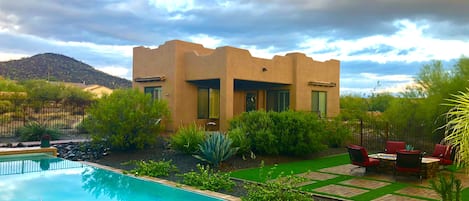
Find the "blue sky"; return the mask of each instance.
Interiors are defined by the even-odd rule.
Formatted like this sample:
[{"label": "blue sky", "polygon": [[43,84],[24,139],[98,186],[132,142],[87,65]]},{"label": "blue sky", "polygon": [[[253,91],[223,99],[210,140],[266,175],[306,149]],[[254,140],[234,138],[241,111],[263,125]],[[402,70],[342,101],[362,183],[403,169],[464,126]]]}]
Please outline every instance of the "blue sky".
[{"label": "blue sky", "polygon": [[0,61],[12,60],[47,52],[63,54],[77,59],[105,72],[131,80],[132,66],[132,48],[136,46],[145,46],[154,48],[169,40],[178,39],[202,44],[206,47],[230,46],[247,49],[256,57],[271,58],[275,55],[284,55],[289,52],[302,52],[316,60],[337,59],[341,61],[341,94],[365,94],[382,91],[397,92],[413,82],[415,76],[423,65],[435,60],[442,60],[449,67],[460,57],[469,54],[469,1],[463,0],[265,0],[105,0],[98,1],[87,0],[0,0]]}]

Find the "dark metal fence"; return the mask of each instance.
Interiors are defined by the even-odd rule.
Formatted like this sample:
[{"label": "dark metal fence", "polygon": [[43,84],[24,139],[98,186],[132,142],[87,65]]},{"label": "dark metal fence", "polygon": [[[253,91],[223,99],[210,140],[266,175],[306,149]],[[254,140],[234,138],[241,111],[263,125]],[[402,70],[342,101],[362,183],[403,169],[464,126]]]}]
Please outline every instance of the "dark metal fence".
[{"label": "dark metal fence", "polygon": [[45,159],[29,160],[17,160],[0,162],[0,175],[5,175],[22,174],[35,172],[39,172],[49,170],[56,170],[65,169],[78,168],[82,168],[84,165],[80,163],[72,161],[64,160],[57,158],[43,158]]},{"label": "dark metal fence", "polygon": [[405,126],[400,127],[381,120],[356,120],[345,122],[346,126],[352,131],[353,136],[351,143],[363,146],[370,152],[375,152],[384,151],[386,140],[404,141],[416,149],[428,152],[433,151],[435,142],[433,140],[432,133],[426,133],[423,125],[416,123],[411,123]]},{"label": "dark metal fence", "polygon": [[77,127],[79,124],[85,117],[85,107],[57,105],[51,105],[46,107],[37,108],[25,106],[0,106],[0,137],[12,137],[18,129],[24,126],[29,122],[37,122],[48,127],[57,129],[64,134],[79,134]]}]

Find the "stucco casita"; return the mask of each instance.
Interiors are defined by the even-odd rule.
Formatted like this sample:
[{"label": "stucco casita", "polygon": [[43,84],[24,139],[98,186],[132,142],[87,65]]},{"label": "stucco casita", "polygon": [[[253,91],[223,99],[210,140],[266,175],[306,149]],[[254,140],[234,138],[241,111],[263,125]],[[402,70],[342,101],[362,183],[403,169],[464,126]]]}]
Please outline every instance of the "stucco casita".
[{"label": "stucco casita", "polygon": [[[214,129],[223,131],[228,129],[230,119],[246,111],[248,103],[250,108],[269,110],[276,101],[275,91],[282,91],[288,97],[282,97],[281,104],[288,109],[299,111],[312,111],[314,106],[312,93],[320,92],[326,96],[325,113],[328,117],[336,116],[339,112],[339,92],[340,62],[336,60],[329,60],[324,62],[316,61],[302,53],[289,53],[284,56],[275,56],[271,59],[253,57],[248,50],[227,46],[214,49],[206,48],[200,44],[192,43],[173,39],[154,49],[143,47],[134,47],[133,52],[133,86],[143,91],[149,87],[158,87],[161,92],[160,98],[167,101],[171,114],[171,121],[167,125],[167,130],[175,130],[181,125],[185,125],[195,122],[208,127],[216,125]],[[203,87],[217,90],[219,100],[212,101],[217,108],[212,110],[219,110],[217,118],[200,118],[200,91]]]}]

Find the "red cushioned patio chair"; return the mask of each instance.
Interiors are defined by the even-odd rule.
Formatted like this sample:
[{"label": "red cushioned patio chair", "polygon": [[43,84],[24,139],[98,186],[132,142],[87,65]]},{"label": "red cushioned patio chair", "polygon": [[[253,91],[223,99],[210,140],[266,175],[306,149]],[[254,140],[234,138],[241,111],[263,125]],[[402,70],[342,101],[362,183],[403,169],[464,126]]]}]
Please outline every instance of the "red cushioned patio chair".
[{"label": "red cushioned patio chair", "polygon": [[363,167],[367,168],[365,170],[367,171],[370,167],[374,167],[376,168],[379,164],[380,161],[378,159],[370,158],[369,159],[367,151],[364,147],[356,145],[349,145],[347,147],[351,163],[358,166],[359,167],[354,168],[350,170],[352,172],[354,169]]},{"label": "red cushioned patio chair", "polygon": [[388,154],[396,154],[397,151],[404,150],[406,147],[406,143],[403,141],[387,141],[386,144],[385,153]]},{"label": "red cushioned patio chair", "polygon": [[440,159],[440,164],[443,165],[450,165],[453,163],[452,154],[452,150],[451,146],[448,145],[436,144],[434,150],[434,151],[431,157]]},{"label": "red cushioned patio chair", "polygon": [[421,169],[422,159],[422,155],[420,151],[397,151],[396,163],[395,165],[394,174],[394,178],[396,177],[397,173],[401,172],[404,173],[409,173],[417,175],[421,183],[422,181]]}]

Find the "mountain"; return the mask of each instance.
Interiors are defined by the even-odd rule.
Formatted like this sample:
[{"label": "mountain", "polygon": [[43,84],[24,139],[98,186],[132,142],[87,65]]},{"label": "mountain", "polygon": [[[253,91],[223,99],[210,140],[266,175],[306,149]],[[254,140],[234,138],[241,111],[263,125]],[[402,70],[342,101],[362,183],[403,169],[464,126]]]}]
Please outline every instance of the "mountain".
[{"label": "mountain", "polygon": [[131,87],[131,81],[125,79],[110,75],[95,69],[89,65],[66,56],[52,53],[43,53],[45,54],[40,54],[30,57],[12,61],[0,62],[0,76],[14,80],[19,80],[42,79],[54,81],[72,82],[77,83],[96,84],[108,87],[112,89],[119,88],[127,88]]}]

